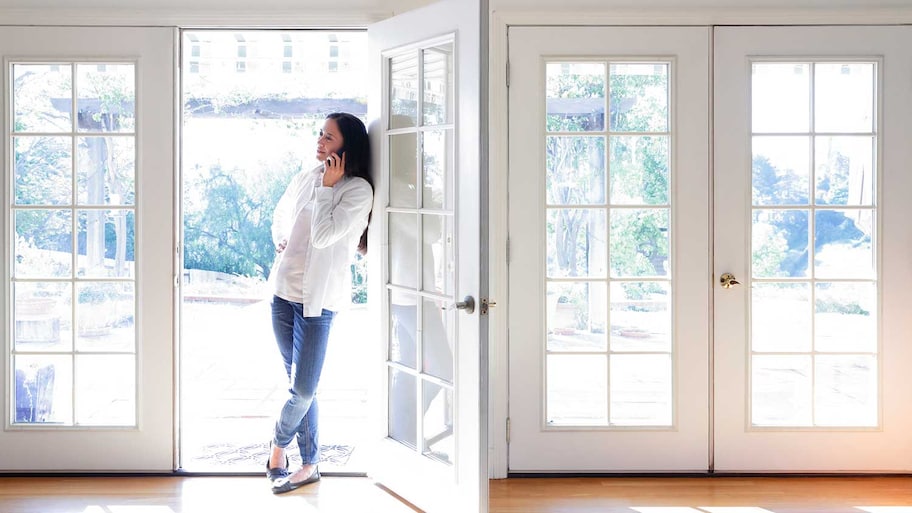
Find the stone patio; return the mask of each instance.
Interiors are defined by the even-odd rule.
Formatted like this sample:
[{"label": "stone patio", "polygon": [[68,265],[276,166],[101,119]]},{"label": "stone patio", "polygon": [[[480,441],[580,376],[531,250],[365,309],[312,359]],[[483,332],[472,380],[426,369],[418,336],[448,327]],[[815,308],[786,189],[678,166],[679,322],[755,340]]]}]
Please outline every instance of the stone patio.
[{"label": "stone patio", "polygon": [[[182,469],[193,472],[259,473],[263,471],[275,417],[283,404],[287,388],[284,370],[273,338],[269,301],[213,300],[185,301],[182,310],[181,362],[182,366],[181,433]],[[352,309],[340,313],[335,320],[318,395],[320,403],[322,457],[321,472],[362,473],[366,470],[364,455],[368,429],[368,391],[373,378],[370,362],[378,357],[379,335],[369,328],[365,305],[353,305]],[[294,466],[301,461],[294,449],[290,454]]]}]

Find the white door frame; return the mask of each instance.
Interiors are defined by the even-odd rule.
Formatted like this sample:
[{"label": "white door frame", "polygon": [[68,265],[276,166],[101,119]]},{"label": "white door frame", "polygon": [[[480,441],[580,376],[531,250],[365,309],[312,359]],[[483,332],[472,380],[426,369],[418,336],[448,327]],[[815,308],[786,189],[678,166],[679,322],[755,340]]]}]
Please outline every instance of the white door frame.
[{"label": "white door frame", "polygon": [[703,8],[695,9],[629,9],[595,10],[583,8],[575,10],[565,7],[553,11],[516,9],[492,10],[489,28],[489,99],[489,216],[490,296],[499,306],[492,311],[489,327],[490,355],[489,400],[489,468],[491,478],[506,478],[508,474],[508,427],[509,409],[508,364],[509,320],[505,315],[508,304],[508,182],[507,178],[509,138],[508,109],[508,31],[511,26],[655,25],[680,26],[697,25],[787,25],[802,24],[815,25],[836,24],[879,25],[912,23],[912,8],[884,8],[878,9],[844,8],[811,9],[805,8],[728,10]]}]

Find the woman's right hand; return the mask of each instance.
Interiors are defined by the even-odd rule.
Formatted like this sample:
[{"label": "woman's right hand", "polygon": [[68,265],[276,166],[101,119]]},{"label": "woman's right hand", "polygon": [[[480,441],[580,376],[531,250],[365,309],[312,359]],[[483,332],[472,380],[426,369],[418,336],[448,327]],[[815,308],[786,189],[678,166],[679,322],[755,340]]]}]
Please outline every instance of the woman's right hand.
[{"label": "woman's right hand", "polygon": [[283,240],[279,242],[276,246],[275,252],[278,254],[279,253],[283,252],[287,245],[287,240],[283,239]]}]

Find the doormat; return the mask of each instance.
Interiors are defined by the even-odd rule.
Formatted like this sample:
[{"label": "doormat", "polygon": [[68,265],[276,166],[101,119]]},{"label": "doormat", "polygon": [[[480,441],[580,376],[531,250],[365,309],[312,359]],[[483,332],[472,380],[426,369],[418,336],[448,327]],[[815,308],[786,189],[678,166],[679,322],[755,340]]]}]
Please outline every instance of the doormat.
[{"label": "doormat", "polygon": [[[223,443],[204,446],[195,459],[221,465],[245,466],[249,465],[262,466],[268,457],[269,453],[269,441],[250,445]],[[354,446],[333,444],[334,445],[321,445],[321,457],[320,462],[330,464],[334,466],[342,466],[346,465],[354,449]],[[301,458],[297,446],[294,442],[285,449],[292,465],[301,465]]]}]

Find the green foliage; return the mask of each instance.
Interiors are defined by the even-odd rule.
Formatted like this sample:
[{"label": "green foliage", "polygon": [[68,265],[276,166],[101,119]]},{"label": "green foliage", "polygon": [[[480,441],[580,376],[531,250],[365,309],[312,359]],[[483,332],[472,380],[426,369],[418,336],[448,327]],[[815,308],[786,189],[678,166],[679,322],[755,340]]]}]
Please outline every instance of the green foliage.
[{"label": "green foliage", "polygon": [[644,210],[617,211],[613,213],[611,223],[611,239],[610,254],[612,274],[619,277],[640,276],[662,276],[668,274],[667,263],[669,254],[668,235],[668,219],[667,210]]},{"label": "green foliage", "polygon": [[668,127],[668,77],[665,73],[639,74],[623,74],[611,72],[609,80],[610,92],[609,104],[610,110],[609,126],[612,130],[627,132],[644,132],[665,131]]},{"label": "green foliage", "polygon": [[[667,74],[619,74],[612,71],[607,89],[603,75],[590,73],[549,73],[547,86],[550,105],[546,123],[548,131],[578,132],[580,134],[547,137],[547,202],[554,205],[604,204],[606,200],[606,155],[604,138],[589,136],[586,132],[605,130],[604,99],[608,94],[609,115],[607,121],[611,129],[645,133],[667,130]],[[612,274],[618,276],[666,275],[667,271],[669,221],[666,208],[626,211],[614,209],[609,213],[612,233],[609,249]],[[611,136],[612,199],[625,198],[634,203],[665,205],[669,202],[668,163],[668,148],[666,136]],[[600,229],[592,217],[582,209],[560,208],[546,227],[550,238],[555,241],[553,258],[562,275],[576,276],[588,274],[587,256]],[[559,106],[575,106],[566,112],[559,112]],[[592,106],[590,112],[585,112],[587,104]]]},{"label": "green foliage", "polygon": [[[80,204],[103,205],[116,195],[116,204],[133,204],[134,147],[123,138],[116,143],[113,137],[83,137],[77,139],[78,169],[73,170],[72,139],[65,136],[20,135],[14,139],[15,186],[14,195],[16,205],[43,205],[48,209],[16,210],[16,229],[19,236],[37,250],[55,254],[57,259],[69,259],[73,249],[73,199],[76,195]],[[45,67],[25,65],[17,71],[14,87],[16,103],[15,128],[23,134],[73,130],[70,107],[53,103],[56,98],[72,95],[71,70],[48,71]],[[79,128],[114,132],[133,127],[133,73],[94,72],[96,65],[80,64],[78,86]],[[114,210],[115,223],[110,222],[103,211],[83,211],[77,218],[77,252],[94,260],[83,262],[89,266],[105,265],[104,258],[112,258],[118,261],[117,276],[125,267],[125,261],[133,261],[134,239],[132,213],[127,212],[125,218],[116,217],[125,210]],[[28,265],[36,265],[38,275],[58,268],[54,275],[64,276],[73,271],[33,258]],[[17,249],[26,248],[16,259],[27,259],[38,254],[17,243]],[[105,255],[100,252],[86,253],[88,247],[105,249]],[[75,172],[78,191],[73,190]]]},{"label": "green foliage", "polygon": [[786,257],[788,249],[788,244],[781,231],[774,225],[763,223],[754,223],[752,234],[752,274],[755,276],[770,277],[783,276],[782,263]]},{"label": "green foliage", "polygon": [[356,256],[351,266],[352,278],[352,303],[357,304],[363,304],[367,303],[367,298],[368,288],[366,259],[356,252]]},{"label": "green foliage", "polygon": [[610,147],[611,197],[613,203],[640,203],[654,205],[660,205],[669,203],[669,187],[668,176],[669,152],[667,136],[617,136],[612,139]]},{"label": "green foliage", "polygon": [[773,166],[768,158],[762,155],[756,155],[752,163],[752,197],[755,205],[806,204],[808,200],[808,187],[807,182],[794,173],[778,170]]},{"label": "green foliage", "polygon": [[79,86],[81,95],[87,95],[99,101],[99,108],[97,112],[91,112],[91,118],[94,124],[102,126],[109,131],[118,131],[123,128],[132,128],[135,120],[133,110],[134,98],[133,75],[117,72],[104,73],[100,72],[91,72],[84,75],[84,81],[80,81]]},{"label": "green foliage", "polygon": [[590,329],[589,322],[589,311],[588,306],[590,293],[587,287],[574,287],[570,289],[570,296],[566,298],[567,302],[573,305],[574,328],[581,331],[587,331]]},{"label": "green foliage", "polygon": [[[762,216],[756,211],[753,217],[753,244],[752,267],[755,276],[774,277],[792,277],[805,275],[809,264],[809,251],[808,247],[810,224],[807,185],[793,173],[786,170],[776,169],[766,157],[757,156],[753,159],[752,174],[753,202],[757,205],[788,205],[788,208],[764,210]],[[815,217],[814,250],[819,252],[828,244],[843,242],[870,241],[870,235],[863,232],[849,216],[842,212],[833,210],[817,210]],[[830,179],[834,178],[837,183],[847,183],[848,166],[843,155],[837,153],[831,157],[830,169],[838,170],[820,180],[816,189],[818,193],[817,204],[845,203],[846,187],[830,187]]]},{"label": "green foliage", "polygon": [[31,137],[16,139],[15,152],[15,201],[17,205],[36,204],[65,204],[70,202],[72,184],[69,170],[71,166],[69,147],[61,138]]},{"label": "green foliage", "polygon": [[275,255],[275,249],[271,234],[271,216],[278,201],[291,178],[301,168],[289,166],[279,170],[268,172],[247,184],[239,182],[244,172],[236,169],[227,171],[216,165],[194,183],[188,185],[199,192],[200,198],[197,204],[188,201],[184,219],[185,232],[184,255],[185,267],[245,276],[256,276],[267,280]]},{"label": "green foliage", "polygon": [[[273,212],[287,185],[295,174],[301,170],[300,163],[287,161],[278,169],[265,172],[255,179],[243,180],[246,174],[237,169],[226,171],[216,165],[186,185],[195,192],[195,201],[188,195],[185,207],[184,268],[197,269],[267,280],[276,254],[271,232]],[[367,261],[358,254],[352,264],[352,303],[367,303]]]},{"label": "green foliage", "polygon": [[108,284],[87,284],[79,287],[77,297],[79,304],[101,304],[113,299],[116,299],[119,295],[116,289]]},{"label": "green foliage", "polygon": [[870,312],[854,301],[847,302],[818,299],[815,302],[816,313],[833,313],[853,315],[870,316]]},{"label": "green foliage", "polygon": [[[665,295],[667,292],[662,285],[656,282],[623,282],[621,284],[625,299],[635,301],[649,299],[652,295],[659,294]],[[635,311],[649,311],[649,309],[644,307],[630,306],[626,310]]]}]

